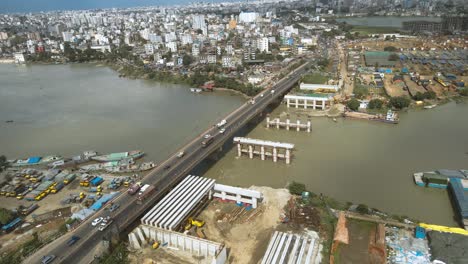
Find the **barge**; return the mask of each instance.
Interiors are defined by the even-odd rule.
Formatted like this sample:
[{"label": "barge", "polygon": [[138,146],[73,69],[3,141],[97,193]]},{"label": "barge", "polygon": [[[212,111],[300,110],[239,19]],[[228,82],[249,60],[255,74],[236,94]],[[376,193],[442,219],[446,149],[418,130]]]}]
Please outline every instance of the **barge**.
[{"label": "barge", "polygon": [[145,153],[139,150],[135,150],[133,151],[125,152],[113,153],[97,156],[91,157],[91,159],[96,161],[103,162],[120,161],[126,159],[137,159],[143,157],[144,154]]},{"label": "barge", "polygon": [[429,187],[443,189],[447,189],[450,178],[455,178],[460,179],[461,184],[464,190],[468,192],[468,170],[460,170],[438,169],[440,170],[425,172],[418,172],[413,174],[413,178],[416,185],[423,187]]}]

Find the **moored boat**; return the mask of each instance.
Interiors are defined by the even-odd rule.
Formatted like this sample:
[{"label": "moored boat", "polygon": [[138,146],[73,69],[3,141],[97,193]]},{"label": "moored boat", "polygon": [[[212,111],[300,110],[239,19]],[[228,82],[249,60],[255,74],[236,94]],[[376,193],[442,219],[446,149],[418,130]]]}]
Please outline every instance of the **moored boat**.
[{"label": "moored boat", "polygon": [[97,151],[86,151],[81,154],[73,157],[52,162],[47,166],[52,167],[60,167],[73,166],[84,163],[90,161],[91,158],[97,155]]},{"label": "moored boat", "polygon": [[139,150],[135,150],[133,151],[125,152],[113,153],[97,156],[91,157],[92,160],[100,161],[101,162],[120,161],[124,159],[136,159],[141,158],[144,154],[145,153]]},{"label": "moored boat", "polygon": [[106,171],[112,173],[120,173],[135,172],[139,172],[149,170],[157,166],[156,165],[156,164],[152,162],[145,162],[143,163],[138,165],[136,164],[132,164],[124,165],[120,166],[110,167],[105,168]]},{"label": "moored boat", "polygon": [[456,170],[440,169],[440,170],[425,172],[419,172],[412,174],[416,185],[423,187],[429,187],[443,189],[447,189],[450,178],[456,178],[460,179],[462,184],[465,191],[468,191],[468,170]]},{"label": "moored boat", "polygon": [[11,165],[16,167],[19,166],[29,166],[42,165],[57,161],[62,159],[62,157],[57,155],[52,155],[44,157],[36,156],[30,157],[26,159],[20,159],[16,160],[13,164],[12,162]]},{"label": "moored boat", "polygon": [[194,93],[199,93],[203,91],[201,88],[190,88],[190,91]]}]

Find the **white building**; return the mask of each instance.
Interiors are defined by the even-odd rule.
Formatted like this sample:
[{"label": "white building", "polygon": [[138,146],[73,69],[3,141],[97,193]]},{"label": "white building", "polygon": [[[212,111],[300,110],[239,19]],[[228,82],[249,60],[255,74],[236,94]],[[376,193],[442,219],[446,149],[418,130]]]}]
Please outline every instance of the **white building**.
[{"label": "white building", "polygon": [[25,63],[25,61],[26,61],[23,53],[15,53],[14,56],[15,59],[15,63],[22,64],[20,63]]},{"label": "white building", "polygon": [[195,29],[202,29],[206,28],[205,17],[204,15],[194,15],[192,18],[192,28]]},{"label": "white building", "polygon": [[223,56],[222,59],[222,67],[225,68],[230,68],[234,67],[233,60],[232,62],[232,57],[230,56]]},{"label": "white building", "polygon": [[150,33],[148,37],[148,40],[153,43],[161,43],[163,42],[162,37],[154,33]]},{"label": "white building", "polygon": [[144,47],[145,48],[145,52],[147,55],[151,55],[154,54],[154,45],[152,44],[145,44]]},{"label": "white building", "polygon": [[8,34],[5,32],[0,32],[0,40],[4,40],[8,39]]},{"label": "white building", "polygon": [[210,64],[215,64],[217,60],[216,59],[216,55],[207,55],[207,62]]},{"label": "white building", "polygon": [[170,52],[177,52],[177,43],[174,41],[168,43],[167,42],[166,47],[172,51]]},{"label": "white building", "polygon": [[239,15],[239,21],[245,23],[252,23],[256,21],[260,16],[259,13],[253,12],[241,12]]},{"label": "white building", "polygon": [[192,45],[192,55],[196,57],[198,57],[200,53],[200,45],[196,43]]},{"label": "white building", "polygon": [[183,34],[182,36],[181,34],[181,39],[182,45],[192,44],[193,42],[192,36],[189,34]]},{"label": "white building", "polygon": [[260,51],[261,52],[269,52],[269,39],[266,37],[262,38],[257,41],[257,47]]},{"label": "white building", "polygon": [[73,38],[73,33],[69,32],[62,32],[63,41],[66,42],[71,42]]},{"label": "white building", "polygon": [[264,78],[264,76],[260,75],[252,75],[248,77],[248,82],[252,84],[256,84],[262,82]]}]

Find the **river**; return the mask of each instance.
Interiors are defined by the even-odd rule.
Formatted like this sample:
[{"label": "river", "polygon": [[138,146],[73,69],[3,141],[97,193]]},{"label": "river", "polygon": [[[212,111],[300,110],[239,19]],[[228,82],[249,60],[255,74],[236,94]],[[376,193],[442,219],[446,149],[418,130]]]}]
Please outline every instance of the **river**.
[{"label": "river", "polygon": [[[219,182],[239,186],[257,185],[261,186],[284,187],[293,180],[305,183],[312,192],[326,194],[339,200],[365,204],[387,212],[405,215],[435,224],[455,225],[452,208],[446,191],[416,187],[410,175],[414,172],[432,170],[440,168],[468,168],[468,123],[466,119],[468,112],[468,104],[450,103],[430,110],[414,110],[402,114],[400,124],[396,125],[356,120],[339,119],[336,123],[326,118],[312,118],[313,132],[309,133],[264,128],[264,123],[256,125],[246,136],[254,138],[294,143],[293,159],[290,165],[279,162],[251,160],[246,157],[237,158],[235,148],[229,150],[201,176],[216,178]],[[91,149],[104,153],[137,149],[141,149],[148,153],[146,160],[160,161],[223,116],[243,103],[245,99],[227,92],[206,93],[197,95],[189,92],[186,86],[119,78],[117,73],[107,67],[92,65],[20,66],[0,65],[0,153],[12,158],[19,158],[31,155],[61,154],[67,156]],[[272,112],[272,117],[283,116],[287,108],[283,104]],[[297,111],[290,108],[291,120],[297,119]],[[15,123],[4,123],[12,119]]]},{"label": "river", "polygon": [[[456,225],[447,191],[417,187],[413,182],[412,173],[422,171],[429,171],[442,168],[468,169],[468,124],[466,117],[468,113],[468,104],[451,103],[429,110],[414,110],[402,114],[400,124],[396,125],[358,120],[338,119],[336,123],[326,118],[312,118],[312,133],[281,130],[265,127],[265,123],[261,123],[248,133],[247,137],[295,144],[294,156],[291,165],[286,165],[283,160],[275,163],[271,160],[261,161],[258,157],[251,160],[246,156],[237,157],[237,149],[233,148],[206,172],[205,176],[219,179],[223,183],[246,187],[253,185],[261,186],[284,187],[292,180],[305,183],[308,189],[317,194],[322,193],[343,202],[362,203],[389,213],[405,215],[431,223],[450,225]],[[272,118],[285,115],[286,107],[282,105],[272,112]],[[293,121],[298,120],[297,113],[294,109],[289,111]],[[300,118],[305,121],[303,112]]]},{"label": "river", "polygon": [[341,22],[345,22],[348,24],[356,26],[382,27],[388,27],[403,28],[403,22],[424,20],[425,21],[440,22],[442,18],[438,17],[427,17],[417,16],[407,17],[385,16],[377,16],[373,17],[358,17],[340,18],[335,21]]},{"label": "river", "polygon": [[[147,153],[146,160],[160,161],[189,141],[196,135],[202,132],[213,123],[242,104],[246,100],[229,92],[194,94],[185,85],[163,84],[150,81],[119,78],[117,73],[107,67],[91,64],[18,66],[5,64],[0,66],[0,153],[10,158],[21,158],[30,155],[60,154],[67,156],[78,154],[86,150],[95,150],[101,153],[141,149]],[[14,120],[14,123],[4,123],[8,120]]]}]

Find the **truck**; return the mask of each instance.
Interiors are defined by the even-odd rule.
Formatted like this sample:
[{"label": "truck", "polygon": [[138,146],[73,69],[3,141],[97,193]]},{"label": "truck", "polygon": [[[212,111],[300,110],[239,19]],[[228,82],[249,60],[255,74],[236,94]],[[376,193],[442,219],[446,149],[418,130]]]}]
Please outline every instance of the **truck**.
[{"label": "truck", "polygon": [[103,178],[99,177],[96,177],[90,181],[91,186],[97,186],[99,185],[104,181]]},{"label": "truck", "polygon": [[138,182],[134,184],[128,189],[128,194],[133,195],[141,188],[141,184],[142,183]]},{"label": "truck", "polygon": [[210,137],[208,138],[203,141],[202,142],[201,144],[203,148],[207,147],[210,143],[211,144],[214,139],[213,137]]},{"label": "truck", "polygon": [[138,195],[137,202],[137,204],[141,204],[145,199],[151,195],[156,191],[156,187],[152,185],[148,185],[148,187],[142,192],[140,191]]},{"label": "truck", "polygon": [[9,232],[15,229],[23,220],[21,217],[18,217],[7,224],[3,226],[2,227],[2,231],[7,232]]}]

